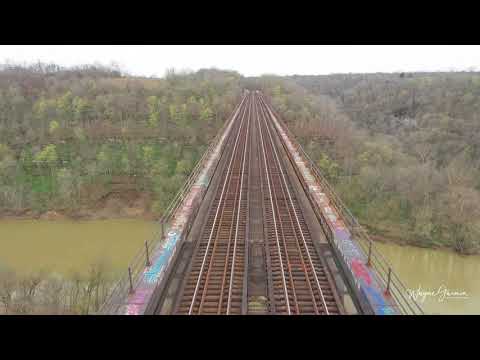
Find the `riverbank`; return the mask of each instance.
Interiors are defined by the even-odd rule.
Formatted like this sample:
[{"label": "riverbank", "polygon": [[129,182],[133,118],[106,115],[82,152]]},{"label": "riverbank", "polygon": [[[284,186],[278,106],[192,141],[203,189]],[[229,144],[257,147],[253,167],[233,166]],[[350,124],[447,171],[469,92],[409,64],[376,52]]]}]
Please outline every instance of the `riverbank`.
[{"label": "riverbank", "polygon": [[476,250],[460,251],[453,246],[433,241],[429,242],[411,241],[407,240],[408,235],[403,235],[402,229],[396,228],[393,225],[387,229],[383,229],[373,228],[365,224],[361,224],[362,226],[367,232],[372,240],[377,243],[384,244],[392,244],[400,246],[409,246],[421,249],[442,250],[463,256],[480,255],[480,249]]},{"label": "riverbank", "polygon": [[[151,210],[152,201],[151,196],[148,192],[142,192],[132,189],[128,189],[123,191],[112,191],[104,193],[95,201],[74,209],[59,208],[40,211],[28,208],[15,210],[0,210],[0,220],[38,220],[59,221],[68,220],[73,221],[96,220],[130,219],[150,221],[158,220],[159,215]],[[387,244],[393,244],[403,246],[411,246],[419,248],[450,251],[460,255],[480,255],[480,250],[467,252],[462,252],[452,246],[432,242],[426,243],[405,240],[405,236],[401,235],[401,229],[395,229],[391,227],[388,229],[383,229],[373,228],[365,224],[362,224],[372,240],[378,243]]]},{"label": "riverbank", "polygon": [[125,191],[113,191],[105,193],[95,201],[82,205],[77,208],[55,208],[42,211],[29,208],[19,209],[15,210],[11,209],[5,210],[0,210],[0,220],[97,220],[120,219],[129,219],[148,220],[153,221],[158,219],[158,214],[151,212],[151,195],[146,192],[141,192],[130,189]]},{"label": "riverbank", "polygon": [[391,244],[401,246],[406,246],[413,247],[421,249],[438,250],[450,252],[462,256],[471,256],[480,255],[480,251],[461,252],[456,249],[452,246],[433,244],[426,244],[418,242],[409,242],[403,239],[398,237],[378,234],[369,234],[370,237],[374,242],[384,244]]}]

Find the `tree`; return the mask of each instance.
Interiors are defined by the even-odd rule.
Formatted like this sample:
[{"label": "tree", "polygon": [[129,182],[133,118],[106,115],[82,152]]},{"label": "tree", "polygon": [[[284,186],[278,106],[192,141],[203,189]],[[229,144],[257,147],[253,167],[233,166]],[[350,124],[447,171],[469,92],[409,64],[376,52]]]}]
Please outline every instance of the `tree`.
[{"label": "tree", "polygon": [[0,300],[3,305],[5,314],[9,314],[12,309],[13,302],[14,300],[14,296],[15,290],[17,286],[17,280],[13,271],[7,270],[0,271]]},{"label": "tree", "polygon": [[110,174],[112,173],[111,159],[108,147],[104,145],[101,150],[96,156],[98,167],[105,175]]},{"label": "tree", "polygon": [[33,108],[33,115],[40,123],[40,128],[42,128],[46,131],[46,123],[48,120],[48,101],[44,98],[42,97],[34,103]]},{"label": "tree", "polygon": [[154,159],[154,150],[152,146],[148,145],[144,145],[142,148],[142,160],[144,165],[146,169],[151,169],[153,165]]},{"label": "tree", "polygon": [[91,111],[90,105],[86,99],[77,96],[73,100],[72,107],[73,105],[73,113],[75,121],[81,122],[85,125],[86,120],[89,120],[90,111]]},{"label": "tree", "polygon": [[200,120],[206,122],[208,122],[212,120],[213,118],[213,112],[210,107],[206,104],[204,105],[203,106],[200,115]]},{"label": "tree", "polygon": [[49,133],[52,134],[56,133],[56,131],[57,131],[59,127],[59,123],[57,121],[53,120],[51,122],[50,120],[49,129]]},{"label": "tree", "polygon": [[190,160],[186,159],[184,159],[179,161],[178,160],[176,167],[176,173],[179,174],[186,176],[189,174],[192,168],[192,164]]},{"label": "tree", "polygon": [[51,168],[55,168],[58,158],[55,144],[49,144],[44,147],[41,151],[36,154],[33,160],[33,162],[40,166],[45,165],[46,165]]},{"label": "tree", "polygon": [[450,236],[454,241],[455,248],[460,252],[468,252],[479,247],[480,243],[478,236],[478,219],[480,216],[480,209],[478,205],[480,202],[480,192],[469,187],[457,186],[449,186],[446,192],[440,195],[441,203],[441,212],[446,224],[448,224]]},{"label": "tree", "polygon": [[64,122],[65,126],[69,126],[73,119],[74,115],[73,100],[73,96],[71,92],[72,91],[67,91],[64,95],[57,99],[57,112],[60,117]]},{"label": "tree", "polygon": [[158,126],[160,117],[159,108],[159,99],[155,96],[149,96],[147,100],[149,112],[148,121],[149,125],[154,128]]},{"label": "tree", "polygon": [[68,204],[73,205],[74,203],[75,196],[73,196],[75,191],[75,179],[72,173],[69,169],[63,168],[58,171],[57,176],[58,188],[59,194],[63,204]]},{"label": "tree", "polygon": [[317,163],[322,173],[327,179],[333,183],[336,183],[340,174],[340,169],[339,165],[330,159],[327,155],[323,154],[322,154],[320,159]]},{"label": "tree", "polygon": [[122,172],[126,173],[130,173],[131,169],[130,162],[127,155],[125,154],[124,153],[121,157],[121,168]]}]

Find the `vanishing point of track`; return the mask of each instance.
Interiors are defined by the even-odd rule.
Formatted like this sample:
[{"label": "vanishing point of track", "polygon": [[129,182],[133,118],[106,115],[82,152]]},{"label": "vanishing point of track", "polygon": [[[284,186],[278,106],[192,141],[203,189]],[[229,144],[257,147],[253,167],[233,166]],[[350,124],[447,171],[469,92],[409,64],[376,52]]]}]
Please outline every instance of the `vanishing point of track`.
[{"label": "vanishing point of track", "polygon": [[[176,314],[247,314],[254,313],[277,314],[339,314],[341,311],[334,293],[333,285],[321,258],[316,249],[287,169],[287,160],[283,155],[277,132],[269,111],[269,106],[259,92],[250,92],[243,98],[238,116],[234,120],[223,155],[226,159],[225,165],[216,171],[221,171],[220,181],[214,192],[214,198],[207,212],[205,221],[198,237],[175,310]],[[260,291],[248,283],[253,271],[257,280],[265,283],[265,305],[260,311],[252,310],[250,304],[254,292]],[[251,239],[261,239],[255,243]]]}]

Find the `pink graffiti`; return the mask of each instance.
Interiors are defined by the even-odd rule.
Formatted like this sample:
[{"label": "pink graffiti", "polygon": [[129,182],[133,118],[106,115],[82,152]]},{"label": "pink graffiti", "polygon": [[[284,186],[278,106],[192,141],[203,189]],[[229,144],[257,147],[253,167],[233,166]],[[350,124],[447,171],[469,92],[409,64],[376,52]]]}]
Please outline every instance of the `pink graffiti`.
[{"label": "pink graffiti", "polygon": [[137,289],[134,294],[132,294],[128,301],[129,304],[143,304],[145,299],[149,294],[150,291],[148,290],[141,289]]},{"label": "pink graffiti", "polygon": [[138,315],[140,312],[140,305],[132,304],[131,304],[127,306],[126,316],[127,315]]},{"label": "pink graffiti", "polygon": [[357,278],[361,278],[362,279],[369,285],[371,284],[371,279],[369,273],[364,264],[357,259],[352,259],[351,262],[351,267],[354,274]]}]

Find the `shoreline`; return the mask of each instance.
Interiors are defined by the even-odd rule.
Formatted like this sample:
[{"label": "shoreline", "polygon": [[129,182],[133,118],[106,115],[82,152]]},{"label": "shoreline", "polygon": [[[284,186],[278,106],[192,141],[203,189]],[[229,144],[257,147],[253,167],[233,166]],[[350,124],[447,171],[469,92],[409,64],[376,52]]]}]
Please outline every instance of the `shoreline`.
[{"label": "shoreline", "polygon": [[444,246],[422,246],[422,244],[414,243],[410,243],[404,240],[395,237],[391,237],[383,235],[378,235],[369,234],[370,238],[372,239],[374,243],[390,244],[394,244],[400,246],[405,246],[417,248],[421,249],[436,250],[445,251],[453,253],[457,255],[464,256],[476,256],[480,255],[480,252],[473,252],[463,253],[458,251],[452,247]]},{"label": "shoreline", "polygon": [[123,189],[123,191],[111,191],[97,195],[96,199],[92,201],[85,201],[84,203],[72,208],[60,207],[54,207],[42,211],[31,208],[13,209],[8,209],[0,210],[0,220],[73,220],[71,221],[83,220],[131,219],[156,220],[161,217],[151,211],[152,203],[151,194],[147,192],[141,192],[131,189]]},{"label": "shoreline", "polygon": [[156,221],[159,217],[147,210],[141,211],[133,211],[129,213],[127,210],[122,213],[107,213],[103,211],[99,211],[84,209],[72,211],[73,210],[63,210],[59,209],[53,210],[48,210],[44,212],[38,212],[31,209],[24,209],[26,210],[12,211],[6,211],[0,212],[0,221],[5,220],[29,220],[52,221],[59,221],[63,220],[74,221],[84,221],[126,219],[144,220],[151,221]]},{"label": "shoreline", "polygon": [[[106,202],[103,207],[99,208],[85,207],[73,210],[59,209],[54,209],[41,212],[32,209],[10,210],[0,211],[0,221],[5,220],[29,220],[52,221],[59,221],[63,220],[70,221],[84,221],[125,219],[155,221],[159,220],[160,216],[153,213],[144,206],[129,206],[122,204],[124,206],[112,206]],[[463,256],[476,255],[480,255],[480,252],[461,253],[452,247],[444,246],[422,246],[422,244],[407,242],[401,238],[385,235],[368,233],[374,243],[393,244],[401,246],[409,246],[426,249],[447,251]],[[364,226],[366,230],[369,227]]]}]

